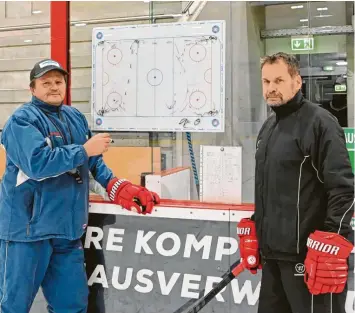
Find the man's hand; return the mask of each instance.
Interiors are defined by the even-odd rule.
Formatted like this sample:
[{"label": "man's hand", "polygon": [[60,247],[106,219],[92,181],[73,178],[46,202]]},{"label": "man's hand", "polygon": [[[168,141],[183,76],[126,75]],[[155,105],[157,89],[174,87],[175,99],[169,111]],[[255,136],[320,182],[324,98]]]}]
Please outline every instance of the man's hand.
[{"label": "man's hand", "polygon": [[353,248],[353,244],[340,235],[335,233],[316,231],[310,235],[307,241],[308,250],[305,262],[305,274],[304,279],[311,294],[340,293],[344,290],[348,275],[348,258]]},{"label": "man's hand", "polygon": [[108,183],[107,190],[110,200],[128,210],[133,211],[140,214],[150,214],[152,211],[154,205],[160,203],[160,198],[155,192],[151,192],[145,188],[141,186],[135,185],[123,179],[114,178]]},{"label": "man's hand", "polygon": [[99,133],[91,138],[84,144],[84,148],[86,152],[89,157],[99,155],[107,151],[110,143],[111,141],[110,134],[106,133]]},{"label": "man's hand", "polygon": [[243,218],[239,223],[237,227],[237,234],[240,239],[239,245],[240,249],[240,255],[245,268],[249,270],[253,274],[257,274],[257,269],[261,269],[260,257],[257,237],[256,236],[256,229],[255,224],[252,220],[248,218]]}]

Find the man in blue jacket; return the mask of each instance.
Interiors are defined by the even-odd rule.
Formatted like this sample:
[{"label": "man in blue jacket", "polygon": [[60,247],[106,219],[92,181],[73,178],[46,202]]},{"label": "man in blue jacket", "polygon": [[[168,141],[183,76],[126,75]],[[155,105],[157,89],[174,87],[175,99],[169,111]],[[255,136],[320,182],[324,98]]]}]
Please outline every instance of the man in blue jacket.
[{"label": "man in blue jacket", "polygon": [[102,155],[109,147],[111,140],[109,134],[99,134],[92,136],[85,118],[77,109],[63,104],[66,88],[67,72],[54,60],[47,59],[36,63],[30,74],[30,87],[33,98],[14,112],[7,122],[2,133],[1,143],[6,151],[6,168],[1,185],[0,194],[0,312],[13,313],[26,313],[30,311],[31,306],[40,286],[47,301],[49,312],[62,313],[85,313],[87,309],[88,295],[87,279],[84,264],[84,253],[80,239],[87,228],[89,199],[89,170],[93,176],[107,191],[112,202],[140,214],[151,213],[154,204],[159,203],[159,197],[154,193],[123,179],[117,179],[103,161]]}]

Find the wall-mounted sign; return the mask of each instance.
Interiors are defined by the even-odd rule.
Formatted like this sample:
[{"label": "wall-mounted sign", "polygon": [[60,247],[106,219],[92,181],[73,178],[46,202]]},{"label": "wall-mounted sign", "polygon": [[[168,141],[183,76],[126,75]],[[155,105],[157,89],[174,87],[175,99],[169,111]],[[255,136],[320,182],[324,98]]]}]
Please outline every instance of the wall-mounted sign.
[{"label": "wall-mounted sign", "polygon": [[300,37],[298,38],[291,38],[291,47],[292,51],[298,51],[313,50],[314,48],[314,38],[312,37]]},{"label": "wall-mounted sign", "polygon": [[347,88],[346,84],[337,84],[339,85],[335,85],[334,88],[335,92],[346,92],[347,90]]}]

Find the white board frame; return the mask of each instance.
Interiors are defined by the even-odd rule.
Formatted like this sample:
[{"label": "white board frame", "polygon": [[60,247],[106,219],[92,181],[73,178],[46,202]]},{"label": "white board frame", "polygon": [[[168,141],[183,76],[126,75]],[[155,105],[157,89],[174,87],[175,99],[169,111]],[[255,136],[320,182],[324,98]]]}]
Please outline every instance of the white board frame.
[{"label": "white board frame", "polygon": [[[152,131],[195,132],[224,132],[225,128],[225,46],[226,38],[225,31],[226,25],[224,20],[219,21],[201,21],[174,23],[144,24],[94,28],[92,34],[92,74],[91,107],[92,129],[110,131]],[[134,114],[131,111],[134,106],[129,107],[126,102],[127,97],[127,91],[123,92],[117,81],[108,83],[111,89],[104,90],[103,84],[107,83],[107,77],[100,63],[104,53],[106,53],[107,63],[111,63],[109,70],[116,71],[116,68],[112,69],[116,62],[120,62],[124,53],[123,48],[129,43],[131,54],[135,53],[131,43],[137,40],[152,40],[156,43],[160,40],[166,40],[168,32],[174,30],[174,35],[168,38],[183,40],[185,45],[190,47],[189,53],[194,49],[201,47],[206,37],[210,42],[210,52],[206,49],[205,56],[214,55],[218,52],[219,63],[215,62],[211,66],[213,73],[218,68],[218,75],[206,75],[210,72],[205,71],[202,84],[193,74],[194,67],[190,68],[189,84],[186,82],[186,92],[175,90],[176,78],[180,74],[175,73],[178,66],[173,64],[177,58],[175,52],[177,45],[173,43],[172,50],[172,64],[165,62],[166,68],[172,67],[172,76],[166,80],[166,84],[173,85],[171,95],[167,93],[165,99],[160,101],[160,105],[154,104],[153,111],[148,102],[147,109],[142,106],[144,98],[150,99],[148,89],[141,93],[137,83],[139,79],[147,79],[149,75],[134,75],[134,82],[128,87],[130,96],[135,92],[140,101],[135,101],[136,110]],[[206,97],[198,87],[212,85],[210,89],[211,95]],[[143,34],[153,33],[152,38],[137,37],[144,30]],[[102,52],[101,46],[111,45],[110,52]],[[163,94],[155,91],[158,86],[154,86],[154,99]],[[166,104],[167,95],[171,96],[171,105]],[[164,113],[159,116],[155,115],[155,108]],[[137,64],[129,62],[125,64],[127,70],[128,64],[132,68]],[[195,109],[191,103],[191,99],[197,103]],[[153,75],[154,79],[159,79],[160,75]],[[137,105],[141,106],[139,115]],[[116,47],[119,43],[122,51]],[[128,85],[130,79],[125,76]],[[209,107],[200,105],[209,103]],[[170,111],[175,111],[171,117]],[[121,92],[115,91],[119,87]],[[198,39],[195,44],[191,42]],[[212,43],[218,41],[218,45]],[[206,69],[200,69],[201,73]],[[103,97],[104,92],[107,97]],[[118,32],[120,37],[117,39]],[[184,51],[180,56],[184,55]]]}]

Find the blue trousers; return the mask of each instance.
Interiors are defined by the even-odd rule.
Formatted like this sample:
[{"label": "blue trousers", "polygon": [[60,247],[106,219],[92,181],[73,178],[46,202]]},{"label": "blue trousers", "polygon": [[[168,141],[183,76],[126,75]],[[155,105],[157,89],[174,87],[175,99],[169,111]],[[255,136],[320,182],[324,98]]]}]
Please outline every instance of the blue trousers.
[{"label": "blue trousers", "polygon": [[71,241],[62,239],[50,239],[46,240],[33,242],[13,242],[0,240],[0,313],[28,313],[40,286],[48,305],[47,308],[49,313],[86,313],[88,300],[88,291],[87,278],[84,263],[84,251],[80,240]]}]

